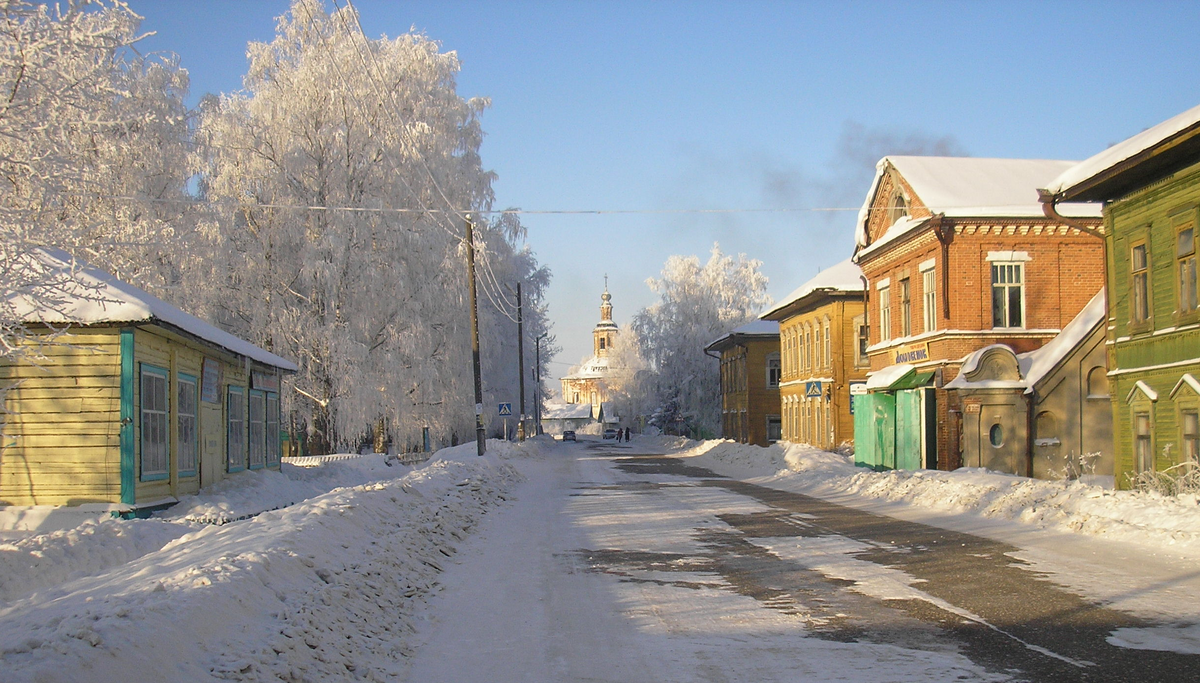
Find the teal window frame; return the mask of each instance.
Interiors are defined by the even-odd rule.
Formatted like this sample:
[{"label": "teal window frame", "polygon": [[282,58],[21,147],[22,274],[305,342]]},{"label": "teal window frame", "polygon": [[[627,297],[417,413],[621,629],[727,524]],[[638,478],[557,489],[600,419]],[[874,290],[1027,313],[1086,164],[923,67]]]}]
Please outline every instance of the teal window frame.
[{"label": "teal window frame", "polygon": [[[266,396],[264,390],[250,389],[248,396],[246,421],[247,429],[247,460],[249,469],[254,470],[264,469],[267,463],[266,406]],[[258,407],[258,413],[256,417],[256,402]]]},{"label": "teal window frame", "polygon": [[[140,363],[139,368],[138,418],[139,422],[138,454],[139,480],[145,482],[160,481],[169,479],[171,470],[170,389],[171,385],[169,370],[149,364]],[[147,470],[147,436],[154,438],[161,432],[164,468]],[[153,405],[147,406],[147,380],[153,377],[162,381],[162,406]],[[158,397],[152,396],[152,400]]]},{"label": "teal window frame", "polygon": [[[248,458],[246,446],[246,417],[247,407],[243,388],[239,386],[229,386],[227,390],[226,419],[227,434],[226,455],[226,468],[229,473],[239,472],[246,469]],[[238,419],[234,419],[234,409],[237,405]],[[234,451],[235,435],[238,448],[238,453]]]},{"label": "teal window frame", "polygon": [[274,467],[279,465],[281,461],[280,424],[280,411],[279,394],[276,392],[266,391],[266,438],[267,442],[266,463],[268,467]]},{"label": "teal window frame", "polygon": [[[182,478],[189,478],[194,477],[198,474],[199,448],[199,382],[198,377],[185,373],[177,373],[176,380],[176,412],[175,427],[178,476]],[[192,437],[189,441],[182,435],[184,418],[189,416],[182,411],[184,407],[182,400],[184,388],[189,382],[192,386],[192,405],[194,412],[190,416],[192,420]],[[186,469],[182,467],[184,458],[182,450],[186,444],[193,448],[192,457],[192,466]]]}]

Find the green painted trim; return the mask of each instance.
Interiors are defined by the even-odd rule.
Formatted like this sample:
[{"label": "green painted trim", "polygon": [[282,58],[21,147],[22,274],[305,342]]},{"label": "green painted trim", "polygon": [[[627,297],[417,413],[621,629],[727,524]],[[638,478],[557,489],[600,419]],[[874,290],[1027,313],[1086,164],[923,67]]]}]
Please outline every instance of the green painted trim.
[{"label": "green painted trim", "polygon": [[134,384],[135,380],[134,345],[134,329],[125,328],[120,331],[121,378],[120,387],[120,428],[119,435],[121,498],[121,503],[133,505],[136,501],[136,487],[134,427]]}]

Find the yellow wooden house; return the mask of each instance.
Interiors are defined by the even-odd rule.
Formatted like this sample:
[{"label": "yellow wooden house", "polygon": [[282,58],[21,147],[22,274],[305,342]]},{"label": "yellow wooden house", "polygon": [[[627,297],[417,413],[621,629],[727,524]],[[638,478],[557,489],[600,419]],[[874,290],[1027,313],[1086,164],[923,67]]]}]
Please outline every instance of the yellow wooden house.
[{"label": "yellow wooden house", "polygon": [[780,353],[779,324],[773,321],[754,320],[731,331],[706,346],[705,353],[720,360],[720,379],[722,410],[722,437],[743,443],[766,446],[781,439],[779,407]]},{"label": "yellow wooden house", "polygon": [[763,314],[762,319],[779,321],[782,377],[780,385],[783,440],[829,449],[854,440],[853,403],[856,393],[864,390],[869,363],[863,342],[865,335],[864,279],[857,265],[847,260],[822,271]]},{"label": "yellow wooden house", "polygon": [[0,458],[0,508],[18,506],[81,506],[132,515],[163,507],[239,471],[280,467],[280,377],[297,370],[293,363],[215,327],[103,271],[75,261],[65,252],[42,250],[35,255],[45,269],[69,283],[52,305],[10,293],[6,302],[30,331],[31,354],[0,361],[0,389],[4,389]]}]

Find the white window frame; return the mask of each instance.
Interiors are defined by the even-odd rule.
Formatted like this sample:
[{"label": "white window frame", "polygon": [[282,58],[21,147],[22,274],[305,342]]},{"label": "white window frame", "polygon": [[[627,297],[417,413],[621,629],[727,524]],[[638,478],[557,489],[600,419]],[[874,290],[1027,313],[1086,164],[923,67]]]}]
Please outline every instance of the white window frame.
[{"label": "white window frame", "polygon": [[924,325],[924,332],[931,332],[937,330],[937,314],[936,303],[937,299],[936,284],[936,270],[931,264],[929,268],[922,270],[922,276],[923,292],[922,296]]},{"label": "white window frame", "polygon": [[878,289],[877,296],[879,312],[879,341],[882,343],[891,339],[890,287],[885,286]]},{"label": "white window frame", "polygon": [[[990,291],[992,302],[993,329],[1026,329],[1028,325],[1026,299],[1025,261],[1021,260],[1009,261],[997,261],[991,261],[989,270],[991,285]],[[996,290],[998,286],[1004,288],[1004,325],[996,325]],[[1010,290],[1014,288],[1019,289],[1019,308],[1020,324],[1012,325],[1013,318],[1012,314]],[[1004,269],[1000,273],[1016,273],[1018,280],[1014,282],[1003,282],[997,283],[997,269]]]},{"label": "white window frame", "polygon": [[228,386],[227,391],[226,423],[227,431],[227,471],[232,473],[244,470],[247,466],[246,435],[246,414],[247,408],[245,395],[243,387],[237,386]]}]

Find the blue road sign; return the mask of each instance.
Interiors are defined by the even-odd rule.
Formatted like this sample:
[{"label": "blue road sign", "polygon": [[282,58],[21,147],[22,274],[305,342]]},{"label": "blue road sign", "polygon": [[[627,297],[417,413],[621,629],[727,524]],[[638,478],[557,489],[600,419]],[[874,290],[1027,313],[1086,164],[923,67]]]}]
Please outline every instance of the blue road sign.
[{"label": "blue road sign", "polygon": [[823,394],[822,388],[823,390],[822,382],[818,381],[808,381],[805,386],[805,397],[815,397],[820,398]]},{"label": "blue road sign", "polygon": [[498,403],[499,411],[499,416],[512,416],[512,403]]}]

